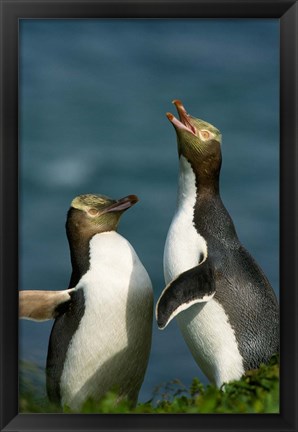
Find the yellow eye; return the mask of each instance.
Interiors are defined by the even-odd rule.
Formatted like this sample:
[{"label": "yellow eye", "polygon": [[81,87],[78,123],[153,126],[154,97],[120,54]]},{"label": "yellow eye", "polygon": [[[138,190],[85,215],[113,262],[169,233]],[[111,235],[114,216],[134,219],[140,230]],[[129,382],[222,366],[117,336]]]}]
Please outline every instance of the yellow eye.
[{"label": "yellow eye", "polygon": [[204,141],[209,139],[211,135],[209,132],[210,131],[205,130],[201,130],[203,131],[200,131],[200,135],[201,137]]},{"label": "yellow eye", "polygon": [[98,214],[98,210],[94,208],[92,208],[88,209],[88,211],[89,215],[94,216],[96,216]]}]

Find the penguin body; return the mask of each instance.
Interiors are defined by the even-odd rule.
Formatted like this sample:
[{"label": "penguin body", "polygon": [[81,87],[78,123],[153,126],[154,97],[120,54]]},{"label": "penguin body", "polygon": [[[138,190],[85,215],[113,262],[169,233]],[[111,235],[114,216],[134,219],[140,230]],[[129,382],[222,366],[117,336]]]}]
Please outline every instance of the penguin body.
[{"label": "penguin body", "polygon": [[180,168],[177,209],[169,230],[164,250],[164,271],[166,286],[159,299],[156,310],[159,328],[164,328],[175,316],[184,338],[194,358],[209,380],[218,386],[241,377],[246,370],[258,367],[261,362],[267,362],[279,349],[279,325],[277,301],[273,290],[263,272],[239,241],[232,221],[220,198],[219,189],[219,174],[221,165],[220,132],[211,125],[188,115],[180,101],[175,101],[180,117],[180,122],[171,115],[167,115],[177,130]]},{"label": "penguin body", "polygon": [[145,375],[151,344],[153,295],[150,278],[130,243],[115,231],[121,212],[135,203],[135,198],[128,197],[118,202],[113,201],[102,196],[84,195],[73,201],[67,220],[67,230],[71,253],[73,271],[70,284],[75,289],[70,292],[70,301],[61,305],[61,309],[56,312],[57,316],[50,337],[47,361],[47,391],[51,401],[78,410],[88,398],[98,400],[110,390],[116,391],[119,399],[128,399],[132,405],[136,404],[139,391]]}]

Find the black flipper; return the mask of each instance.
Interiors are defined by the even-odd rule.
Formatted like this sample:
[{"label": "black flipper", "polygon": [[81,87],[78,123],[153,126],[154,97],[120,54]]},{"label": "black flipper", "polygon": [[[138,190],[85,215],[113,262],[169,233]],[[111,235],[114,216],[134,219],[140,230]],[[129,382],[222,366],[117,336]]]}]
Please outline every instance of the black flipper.
[{"label": "black flipper", "polygon": [[202,302],[206,302],[214,296],[215,292],[214,269],[208,257],[203,263],[182,273],[167,286],[162,293],[156,305],[156,316],[158,327],[163,330],[173,318],[179,313],[196,303]]}]

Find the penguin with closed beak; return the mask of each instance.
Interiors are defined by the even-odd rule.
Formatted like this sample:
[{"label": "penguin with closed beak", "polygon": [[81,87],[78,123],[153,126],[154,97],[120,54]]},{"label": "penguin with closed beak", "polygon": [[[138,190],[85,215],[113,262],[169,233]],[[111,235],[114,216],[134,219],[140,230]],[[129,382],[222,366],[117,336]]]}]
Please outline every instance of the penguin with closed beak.
[{"label": "penguin with closed beak", "polygon": [[188,114],[180,101],[174,100],[179,116],[179,120],[170,113],[166,115],[174,127],[177,135],[179,160],[179,180],[177,208],[168,232],[164,252],[164,274],[166,285],[156,305],[156,317],[159,328],[164,329],[174,317],[189,348],[196,362],[210,381],[219,387],[228,382],[239,379],[247,370],[257,368],[262,362],[266,363],[279,349],[279,310],[276,296],[265,275],[256,262],[239,241],[232,219],[223,204],[220,196],[219,183],[222,158],[221,153],[221,132],[210,124]]},{"label": "penguin with closed beak", "polygon": [[118,200],[102,195],[87,194],[74,197],[67,215],[66,230],[69,243],[72,267],[72,273],[68,290],[52,292],[42,291],[21,291],[19,314],[21,318],[40,320],[55,318],[49,342],[46,371],[47,383],[47,391],[50,401],[78,411],[87,399],[98,400],[110,390],[117,392],[118,400],[127,399],[133,407],[136,404],[147,366],[151,345],[153,305],[152,285],[148,274],[130,243],[116,231],[122,213],[134,205],[139,200],[134,194]]}]

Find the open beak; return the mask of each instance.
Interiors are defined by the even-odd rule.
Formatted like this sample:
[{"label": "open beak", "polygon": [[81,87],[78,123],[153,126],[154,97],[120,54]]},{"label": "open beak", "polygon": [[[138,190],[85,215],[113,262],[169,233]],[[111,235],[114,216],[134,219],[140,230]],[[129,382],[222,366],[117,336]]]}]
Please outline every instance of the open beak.
[{"label": "open beak", "polygon": [[131,207],[139,201],[138,197],[135,195],[130,195],[116,201],[116,202],[109,206],[105,209],[104,213],[117,211],[116,212],[124,211]]},{"label": "open beak", "polygon": [[190,117],[186,111],[181,101],[179,100],[173,100],[173,104],[176,106],[179,116],[180,120],[177,119],[174,115],[170,113],[166,113],[166,114],[168,118],[176,129],[179,130],[186,130],[196,136],[196,128],[191,124]]}]

